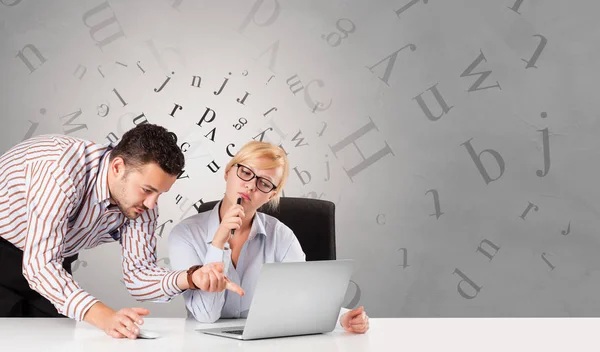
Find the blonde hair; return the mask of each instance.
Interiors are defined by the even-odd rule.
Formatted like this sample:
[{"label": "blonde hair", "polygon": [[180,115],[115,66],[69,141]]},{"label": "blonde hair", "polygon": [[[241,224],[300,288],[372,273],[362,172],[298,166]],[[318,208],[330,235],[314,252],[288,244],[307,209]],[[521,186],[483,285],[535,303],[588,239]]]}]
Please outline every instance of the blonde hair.
[{"label": "blonde hair", "polygon": [[263,169],[269,169],[281,167],[283,168],[283,174],[281,180],[277,185],[275,196],[268,201],[267,206],[271,207],[272,209],[277,207],[280,199],[280,195],[283,190],[289,174],[288,160],[285,151],[278,146],[268,142],[250,141],[243,146],[226,165],[225,172],[227,172],[235,165],[239,163],[243,164],[246,160],[261,158],[266,158],[267,162],[262,162],[257,166]]}]

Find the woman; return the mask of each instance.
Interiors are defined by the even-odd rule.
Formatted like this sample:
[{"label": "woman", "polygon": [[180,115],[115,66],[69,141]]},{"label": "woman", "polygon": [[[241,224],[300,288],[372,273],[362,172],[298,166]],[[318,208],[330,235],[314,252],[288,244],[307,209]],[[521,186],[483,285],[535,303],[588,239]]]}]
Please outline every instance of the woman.
[{"label": "woman", "polygon": [[[169,248],[172,270],[185,270],[190,268],[190,286],[197,289],[186,290],[183,294],[187,310],[200,322],[213,322],[221,318],[246,318],[261,267],[263,263],[305,261],[305,254],[291,229],[273,217],[257,211],[262,205],[277,206],[280,194],[288,177],[288,162],[285,152],[277,146],[266,142],[251,141],[242,147],[225,168],[226,191],[224,197],[212,210],[192,216],[184,220],[173,229],[169,237]],[[368,318],[362,307],[350,311],[343,309],[339,320],[342,327],[348,332],[363,333],[369,329]],[[205,264],[200,268],[196,267],[201,264]],[[236,203],[241,199],[241,204]]]}]

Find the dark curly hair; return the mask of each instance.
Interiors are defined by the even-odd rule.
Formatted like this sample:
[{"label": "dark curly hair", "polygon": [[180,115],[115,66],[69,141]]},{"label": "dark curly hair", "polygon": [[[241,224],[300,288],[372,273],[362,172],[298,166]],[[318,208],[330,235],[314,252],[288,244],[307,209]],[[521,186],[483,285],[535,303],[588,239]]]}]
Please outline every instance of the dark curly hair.
[{"label": "dark curly hair", "polygon": [[110,161],[117,157],[121,157],[124,161],[126,165],[136,168],[152,162],[156,163],[162,170],[171,175],[178,175],[182,172],[185,162],[184,156],[177,144],[175,135],[167,131],[164,127],[148,123],[144,123],[136,126],[125,133],[120,141],[115,148],[111,151]]}]

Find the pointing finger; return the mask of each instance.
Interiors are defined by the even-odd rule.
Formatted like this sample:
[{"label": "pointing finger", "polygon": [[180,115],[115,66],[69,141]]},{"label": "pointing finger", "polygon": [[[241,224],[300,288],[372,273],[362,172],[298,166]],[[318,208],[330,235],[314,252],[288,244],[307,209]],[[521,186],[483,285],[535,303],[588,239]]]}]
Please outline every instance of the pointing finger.
[{"label": "pointing finger", "polygon": [[239,286],[236,284],[232,282],[226,277],[225,276],[226,283],[227,281],[225,288],[231,291],[236,293],[241,296],[243,296],[245,293],[243,289]]}]

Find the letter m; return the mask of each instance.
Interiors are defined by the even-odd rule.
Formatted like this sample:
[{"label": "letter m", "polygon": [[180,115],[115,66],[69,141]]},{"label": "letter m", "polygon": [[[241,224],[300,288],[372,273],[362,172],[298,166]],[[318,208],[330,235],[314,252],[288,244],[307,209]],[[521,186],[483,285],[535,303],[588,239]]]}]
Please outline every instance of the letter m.
[{"label": "letter m", "polygon": [[69,134],[70,134],[79,130],[84,129],[88,129],[86,124],[72,124],[72,123],[76,118],[80,116],[82,112],[80,108],[79,110],[70,114],[60,117],[61,120],[65,118],[69,118],[68,119],[65,124],[63,122],[63,127],[64,133]]},{"label": "letter m", "polygon": [[[102,47],[125,35],[120,24],[117,19],[107,0],[94,8],[86,12],[82,17],[83,22],[90,30],[90,36],[98,44],[96,44],[102,51]],[[90,24],[90,19],[97,17],[100,17],[98,23]],[[103,38],[98,38],[98,32],[102,32]],[[105,12],[104,14],[100,15],[98,14]]]}]

